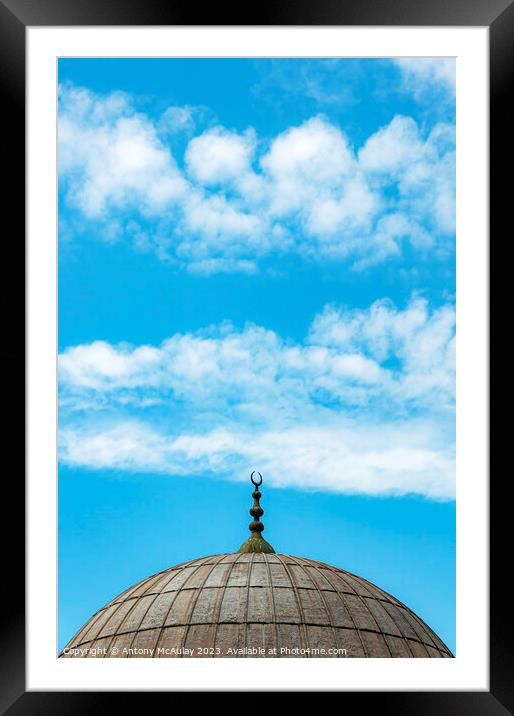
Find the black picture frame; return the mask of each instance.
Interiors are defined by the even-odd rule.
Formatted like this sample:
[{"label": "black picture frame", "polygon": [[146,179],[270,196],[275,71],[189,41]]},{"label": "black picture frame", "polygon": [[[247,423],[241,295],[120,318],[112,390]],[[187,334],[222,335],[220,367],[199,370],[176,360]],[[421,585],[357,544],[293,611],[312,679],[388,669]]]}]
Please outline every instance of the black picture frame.
[{"label": "black picture frame", "polygon": [[[263,0],[257,5],[205,5],[200,9],[190,2],[157,0],[0,0],[0,82],[3,100],[4,137],[9,138],[4,149],[4,167],[10,171],[5,205],[16,222],[7,252],[10,265],[24,271],[24,242],[21,235],[25,210],[25,28],[39,26],[126,25],[278,25],[443,26],[489,26],[490,35],[490,234],[500,246],[509,237],[503,232],[503,215],[509,210],[511,181],[505,180],[512,172],[511,151],[512,114],[510,92],[513,77],[512,46],[514,23],[514,6],[510,0],[323,0],[309,1]],[[359,710],[366,706],[384,713],[499,716],[514,711],[512,680],[512,642],[509,629],[512,625],[512,599],[505,585],[505,553],[511,543],[510,508],[501,479],[509,473],[499,474],[496,446],[507,443],[500,421],[491,413],[490,432],[491,469],[490,492],[490,688],[489,692],[361,692],[344,694],[344,709],[351,708],[348,700],[360,699]],[[121,692],[26,692],[25,671],[24,545],[25,489],[17,458],[16,471],[9,475],[9,511],[14,518],[7,542],[4,531],[2,557],[6,604],[2,612],[0,663],[0,710],[11,715],[105,713],[122,709],[127,695]],[[4,328],[14,349],[2,351],[1,360],[17,404],[24,405],[19,386],[24,385],[24,366],[17,347],[25,341],[22,324],[10,310],[4,311]],[[490,242],[490,318],[500,311],[500,261],[495,258],[500,249]],[[501,373],[498,364],[490,379],[491,406],[500,388]],[[491,347],[499,341],[499,330],[491,324]],[[128,694],[132,708],[141,700],[140,691]],[[10,429],[21,428],[21,420],[13,420]],[[4,526],[7,511],[4,487]]]}]

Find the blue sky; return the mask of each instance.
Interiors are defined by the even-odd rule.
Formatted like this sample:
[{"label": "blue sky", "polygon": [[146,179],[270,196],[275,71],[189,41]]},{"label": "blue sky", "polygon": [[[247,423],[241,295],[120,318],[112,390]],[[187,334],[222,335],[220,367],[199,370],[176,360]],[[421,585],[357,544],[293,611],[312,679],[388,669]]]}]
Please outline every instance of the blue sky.
[{"label": "blue sky", "polygon": [[59,646],[63,646],[89,615],[130,584],[160,569],[198,556],[235,550],[246,536],[250,498],[248,473],[255,468],[264,474],[265,535],[277,551],[313,557],[360,574],[405,601],[455,650],[454,348],[455,344],[455,70],[453,60],[68,59],[59,61]]}]

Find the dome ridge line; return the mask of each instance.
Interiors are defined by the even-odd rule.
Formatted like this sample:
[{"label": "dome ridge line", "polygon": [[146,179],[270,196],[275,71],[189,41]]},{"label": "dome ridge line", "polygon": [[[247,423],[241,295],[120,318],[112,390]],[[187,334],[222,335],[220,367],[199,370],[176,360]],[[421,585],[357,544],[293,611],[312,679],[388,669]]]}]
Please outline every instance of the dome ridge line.
[{"label": "dome ridge line", "polygon": [[[299,613],[301,616],[301,622],[299,625],[299,632],[301,641],[303,641],[303,648],[308,650],[309,644],[308,635],[306,627],[307,623],[305,613],[304,606],[300,597],[299,588],[292,572],[289,568],[289,565],[285,559],[280,560],[289,579],[294,593],[298,608]],[[306,657],[310,658],[309,652],[307,652]],[[292,557],[289,555],[280,555],[283,556],[287,556]]]},{"label": "dome ridge line", "polygon": [[[201,581],[201,583],[195,590],[196,593],[192,599],[188,609],[187,622],[181,642],[181,647],[186,648],[187,639],[191,630],[192,623],[191,622],[195,608],[199,600],[202,591],[205,587],[206,582],[215,568],[220,562],[224,555],[217,555],[219,560],[211,564],[202,564],[198,566],[198,570],[196,570],[194,574],[204,566],[209,566],[210,568],[207,573]],[[183,658],[183,651],[180,656]],[[186,580],[186,582],[184,586],[188,585]]]},{"label": "dome ridge line", "polygon": [[[228,584],[235,566],[239,559],[239,557],[228,563],[228,568],[223,583],[220,587],[220,594],[217,598],[216,609],[214,624],[213,642],[216,646],[219,629],[221,616],[221,612]],[[224,564],[223,559],[217,564]]]},{"label": "dome ridge line", "polygon": [[313,584],[314,586],[314,590],[318,592],[321,601],[325,610],[326,615],[327,619],[327,624],[329,624],[333,637],[334,643],[337,643],[337,632],[334,626],[331,612],[330,611],[325,597],[322,590],[312,578],[309,574],[305,568],[305,565],[301,563],[300,558],[295,556],[291,556],[295,563],[302,571]]}]

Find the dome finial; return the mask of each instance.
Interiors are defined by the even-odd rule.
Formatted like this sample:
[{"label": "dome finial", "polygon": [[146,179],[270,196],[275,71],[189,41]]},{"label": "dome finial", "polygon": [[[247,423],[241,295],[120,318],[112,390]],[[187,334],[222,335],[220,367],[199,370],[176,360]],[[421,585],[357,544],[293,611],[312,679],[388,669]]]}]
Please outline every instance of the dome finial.
[{"label": "dome finial", "polygon": [[[259,488],[263,481],[261,473],[257,471],[253,471],[250,476],[250,479],[255,488],[253,493],[254,503],[249,512],[253,519],[249,526],[252,535],[242,544],[238,551],[242,553],[258,552],[263,553],[274,553],[273,547],[267,542],[263,538],[261,533],[264,529],[264,524],[260,521],[260,517],[265,513],[260,504],[260,499],[262,495]],[[256,473],[258,476],[258,481],[253,477]]]}]

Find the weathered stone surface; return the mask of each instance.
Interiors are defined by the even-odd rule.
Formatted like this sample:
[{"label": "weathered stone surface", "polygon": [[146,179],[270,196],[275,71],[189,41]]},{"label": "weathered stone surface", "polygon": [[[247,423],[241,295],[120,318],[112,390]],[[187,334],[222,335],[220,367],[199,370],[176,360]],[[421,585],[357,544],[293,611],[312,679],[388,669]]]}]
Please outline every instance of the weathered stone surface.
[{"label": "weathered stone surface", "polygon": [[335,567],[311,560],[280,554],[254,553],[237,553],[206,557],[176,566],[152,576],[127,589],[96,613],[69,642],[62,656],[84,658],[217,658],[273,657],[284,658],[374,658],[452,658],[451,652],[426,624],[398,600],[369,582]]}]

